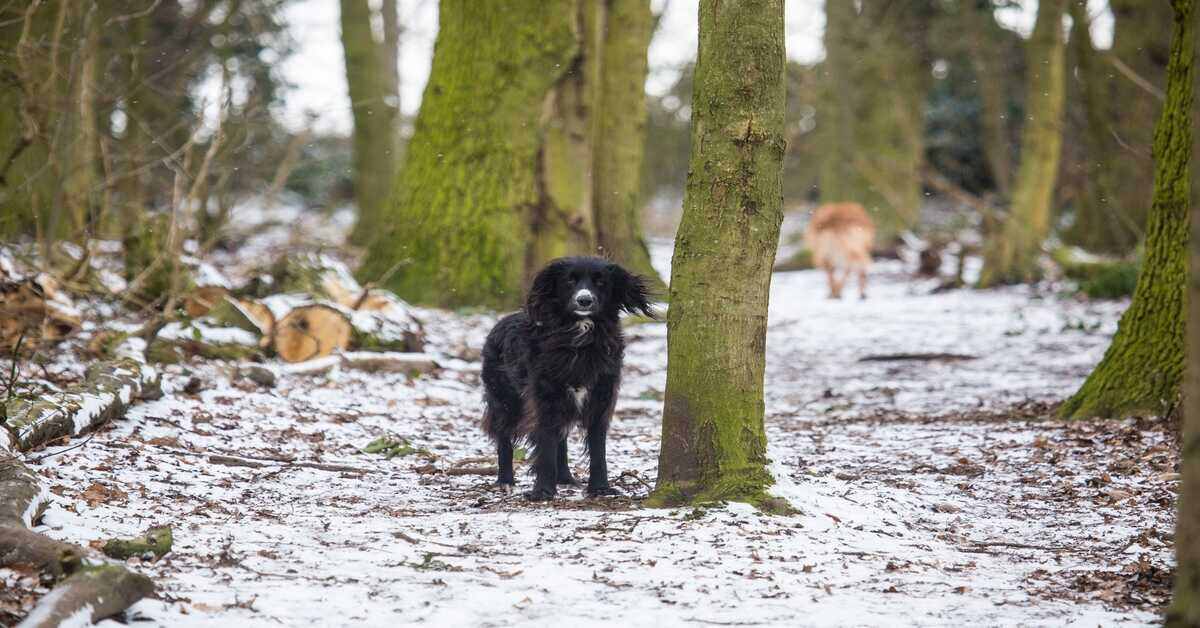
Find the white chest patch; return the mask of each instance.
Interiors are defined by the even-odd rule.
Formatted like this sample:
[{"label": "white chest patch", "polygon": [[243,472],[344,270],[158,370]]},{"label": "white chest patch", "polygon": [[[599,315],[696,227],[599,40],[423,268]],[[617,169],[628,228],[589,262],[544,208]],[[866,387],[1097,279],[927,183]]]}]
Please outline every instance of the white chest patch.
[{"label": "white chest patch", "polygon": [[576,338],[581,338],[591,332],[594,326],[594,321],[589,318],[582,318],[576,322],[575,326],[576,332]]},{"label": "white chest patch", "polygon": [[582,410],[587,401],[588,393],[588,389],[584,387],[569,388],[569,390],[574,396],[578,410]]}]

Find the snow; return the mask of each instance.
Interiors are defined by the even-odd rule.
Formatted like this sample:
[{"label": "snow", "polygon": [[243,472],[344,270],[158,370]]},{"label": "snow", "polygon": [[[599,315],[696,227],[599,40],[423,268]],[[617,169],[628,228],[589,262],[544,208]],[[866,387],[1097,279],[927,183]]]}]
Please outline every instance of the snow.
[{"label": "snow", "polygon": [[[56,494],[39,531],[80,544],[170,523],[176,540],[171,555],[132,566],[157,580],[160,596],[134,605],[133,616],[144,626],[398,625],[403,624],[498,626],[549,620],[578,627],[734,623],[738,625],[1150,625],[1159,622],[1153,603],[1104,598],[1103,591],[1073,588],[1077,578],[1146,561],[1151,569],[1170,569],[1174,482],[1167,433],[1135,423],[1070,425],[1052,421],[1053,403],[1072,393],[1103,353],[1124,304],[1077,301],[1042,287],[930,294],[934,283],[912,281],[895,262],[875,266],[868,300],[827,301],[819,272],[778,273],[773,282],[767,345],[766,421],[775,493],[798,509],[797,515],[768,515],[744,505],[656,510],[625,497],[589,501],[578,488],[564,488],[554,504],[531,504],[493,489],[490,475],[446,474],[495,464],[491,446],[480,431],[479,347],[497,315],[468,315],[414,308],[441,369],[420,378],[340,368],[314,377],[269,364],[280,376],[273,390],[239,379],[226,363],[202,362],[164,367],[165,388],[178,391],[192,377],[203,384],[196,394],[173,393],[136,407],[85,445],[36,464]],[[624,382],[609,443],[609,466],[613,484],[633,498],[644,497],[655,478],[666,360],[665,325],[630,325]],[[976,356],[960,361],[859,361],[872,354],[946,352]],[[381,435],[406,440],[416,452],[389,459],[360,451]],[[80,491],[95,482],[123,493],[90,507]],[[217,454],[262,460],[262,467],[224,466],[208,458]],[[570,449],[576,477],[586,477],[587,464],[576,434]],[[291,462],[349,465],[366,472],[328,471]],[[670,247],[656,243],[655,260],[664,268]],[[1113,467],[1126,453],[1140,462],[1128,470]],[[519,490],[532,483],[520,472]]]}]

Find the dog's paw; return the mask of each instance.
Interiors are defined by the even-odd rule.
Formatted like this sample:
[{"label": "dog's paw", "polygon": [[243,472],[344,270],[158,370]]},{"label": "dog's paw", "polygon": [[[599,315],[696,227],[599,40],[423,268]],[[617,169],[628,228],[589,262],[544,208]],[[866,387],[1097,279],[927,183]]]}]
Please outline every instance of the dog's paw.
[{"label": "dog's paw", "polygon": [[622,494],[619,490],[611,486],[606,485],[604,486],[595,487],[589,486],[587,489],[587,496],[590,497],[621,496]]},{"label": "dog's paw", "polygon": [[499,481],[494,484],[498,490],[507,495],[511,495],[514,491],[515,487],[515,483],[503,482],[499,482]]},{"label": "dog's paw", "polygon": [[575,478],[569,474],[564,477],[560,476],[556,481],[559,486],[579,486],[580,482]]},{"label": "dog's paw", "polygon": [[526,500],[535,502],[542,501],[551,501],[556,495],[555,491],[543,488],[534,488],[534,489],[525,493],[524,496]]}]

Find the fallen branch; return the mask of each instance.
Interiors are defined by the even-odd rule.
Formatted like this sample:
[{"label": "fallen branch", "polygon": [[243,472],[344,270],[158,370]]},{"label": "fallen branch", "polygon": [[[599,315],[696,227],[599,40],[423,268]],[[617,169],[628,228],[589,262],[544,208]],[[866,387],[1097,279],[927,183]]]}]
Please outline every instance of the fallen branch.
[{"label": "fallen branch", "polygon": [[[273,464],[253,459],[226,455],[214,454],[208,456],[207,460],[211,463],[226,466],[257,468],[268,468],[291,467],[309,468],[333,472],[344,472],[365,474],[373,471],[369,469],[339,464],[303,461],[294,461],[290,462],[280,461]],[[189,453],[191,452],[176,451],[172,450],[172,453]]]},{"label": "fallen branch", "polygon": [[430,372],[440,367],[434,356],[424,353],[378,352],[340,352],[324,357],[288,365],[282,368],[280,372],[293,375],[317,375],[324,374],[338,367],[374,372],[400,372],[412,374],[421,374]]},{"label": "fallen branch", "polygon": [[877,362],[900,361],[962,361],[978,359],[978,356],[962,354],[946,353],[898,353],[894,354],[888,354],[870,355],[860,358],[858,362]]},{"label": "fallen branch", "polygon": [[457,476],[473,475],[486,476],[496,475],[498,472],[498,468],[494,466],[490,467],[456,467],[448,468],[443,471],[446,475]]},{"label": "fallen branch", "polygon": [[160,558],[171,551],[173,543],[173,535],[170,526],[160,526],[148,529],[146,533],[131,539],[111,539],[105,542],[102,548],[103,553],[108,556],[122,561],[135,556],[140,557],[150,554],[155,558]]}]

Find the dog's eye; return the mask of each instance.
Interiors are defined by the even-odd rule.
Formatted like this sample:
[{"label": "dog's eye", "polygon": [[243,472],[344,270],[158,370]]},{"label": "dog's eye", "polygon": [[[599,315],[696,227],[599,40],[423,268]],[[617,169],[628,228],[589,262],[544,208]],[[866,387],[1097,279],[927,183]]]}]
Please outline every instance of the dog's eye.
[{"label": "dog's eye", "polygon": [[598,286],[602,286],[606,284],[606,280],[605,277],[601,276],[596,276],[593,281]]}]

